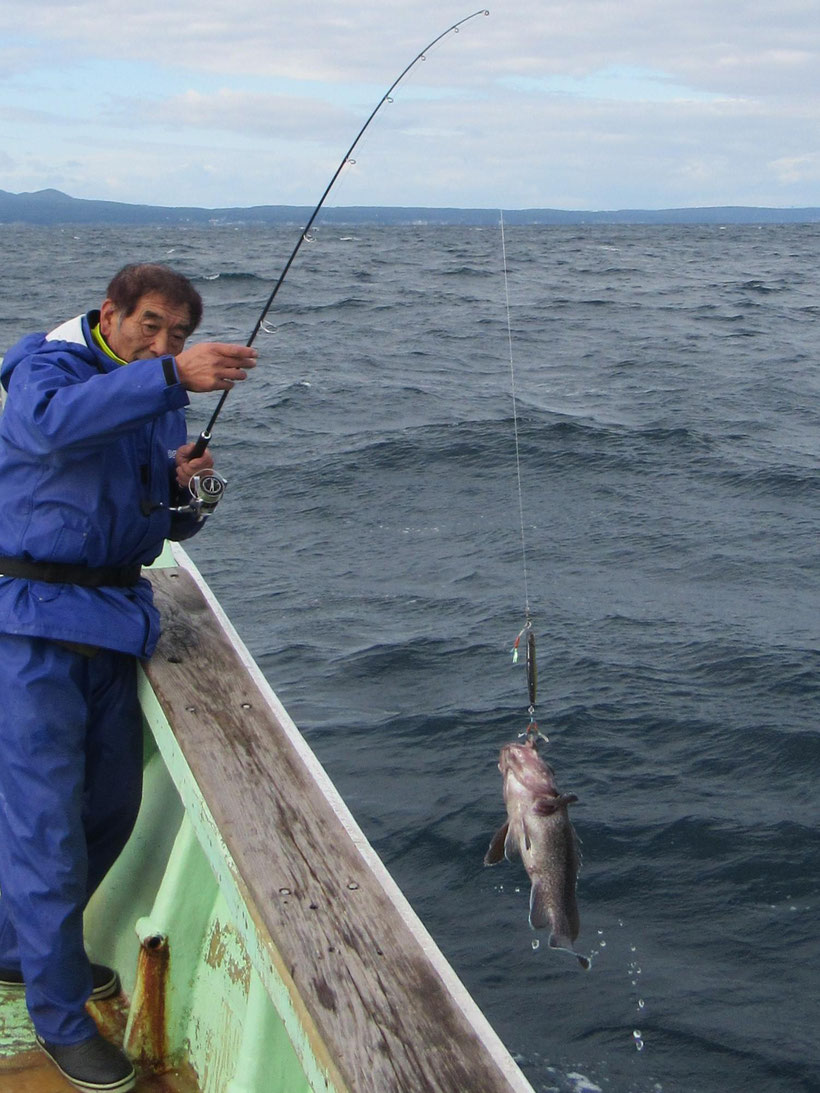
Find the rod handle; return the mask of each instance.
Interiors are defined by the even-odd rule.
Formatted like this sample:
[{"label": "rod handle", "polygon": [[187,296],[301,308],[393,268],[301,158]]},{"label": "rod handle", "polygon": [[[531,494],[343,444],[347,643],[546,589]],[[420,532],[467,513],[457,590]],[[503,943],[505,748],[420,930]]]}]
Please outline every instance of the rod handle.
[{"label": "rod handle", "polygon": [[211,438],[211,434],[204,430],[199,436],[190,455],[190,459],[195,459],[201,457],[205,451]]}]

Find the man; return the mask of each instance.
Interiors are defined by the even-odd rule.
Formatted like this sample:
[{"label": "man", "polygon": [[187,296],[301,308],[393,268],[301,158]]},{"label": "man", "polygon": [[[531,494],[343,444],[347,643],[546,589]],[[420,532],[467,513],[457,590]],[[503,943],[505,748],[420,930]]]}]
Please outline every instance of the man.
[{"label": "man", "polygon": [[150,657],[158,638],[159,621],[150,586],[139,570],[158,556],[166,538],[186,539],[202,526],[197,512],[173,512],[190,501],[189,480],[214,465],[208,451],[194,460],[183,413],[191,392],[227,391],[255,365],[256,351],[240,345],[205,343],[183,348],[201,319],[202,301],[190,282],[165,266],[132,264],[114,276],[100,309],[65,323],[49,334],[28,334],[4,356],[0,378],[7,393],[0,428],[0,986],[23,988],[39,1044],[78,1090],[132,1090],[135,1072],[123,1052],[100,1036],[84,1004],[117,992],[120,980],[112,969],[90,965],[82,943],[82,909],[128,840],[141,799],[142,727],[136,692],[136,659]]}]

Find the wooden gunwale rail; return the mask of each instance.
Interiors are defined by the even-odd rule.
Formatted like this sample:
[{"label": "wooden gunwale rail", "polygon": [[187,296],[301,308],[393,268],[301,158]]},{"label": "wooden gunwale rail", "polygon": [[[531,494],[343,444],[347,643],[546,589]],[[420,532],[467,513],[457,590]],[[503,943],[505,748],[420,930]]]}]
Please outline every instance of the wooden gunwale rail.
[{"label": "wooden gunwale rail", "polygon": [[313,1057],[306,1070],[313,1086],[347,1093],[532,1093],[532,1088],[436,946],[364,836],[336,790],[246,650],[205,583],[180,550],[185,567],[152,571],[151,577],[163,620],[163,638],[145,672],[227,850],[234,881],[246,911],[245,940],[252,962],[272,997],[286,993],[287,1004],[277,1006],[299,1055]]}]

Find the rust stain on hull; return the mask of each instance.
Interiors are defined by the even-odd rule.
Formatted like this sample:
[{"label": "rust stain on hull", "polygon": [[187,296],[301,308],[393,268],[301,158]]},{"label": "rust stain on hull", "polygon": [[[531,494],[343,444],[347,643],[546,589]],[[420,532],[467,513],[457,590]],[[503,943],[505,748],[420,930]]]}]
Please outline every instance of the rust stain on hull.
[{"label": "rust stain on hull", "polygon": [[161,936],[151,936],[143,942],[139,950],[136,984],[131,1005],[132,1017],[131,1033],[125,1048],[130,1058],[139,1066],[157,1073],[170,1069],[166,1015],[166,1003],[170,957],[168,938]]}]

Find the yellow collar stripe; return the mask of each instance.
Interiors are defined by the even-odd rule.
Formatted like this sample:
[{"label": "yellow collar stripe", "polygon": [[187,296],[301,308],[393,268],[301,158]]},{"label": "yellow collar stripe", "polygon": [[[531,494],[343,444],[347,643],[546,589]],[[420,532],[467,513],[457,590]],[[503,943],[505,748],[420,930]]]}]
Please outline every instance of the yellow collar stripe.
[{"label": "yellow collar stripe", "polygon": [[99,322],[92,327],[92,336],[99,347],[113,360],[120,365],[124,365],[128,363],[115,354],[108,345],[100,331]]}]

